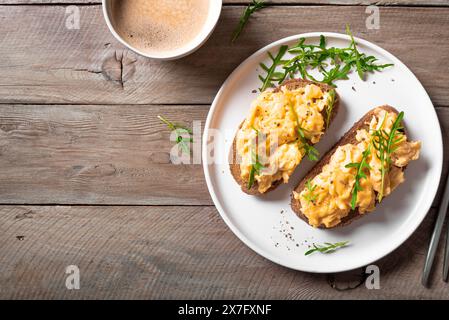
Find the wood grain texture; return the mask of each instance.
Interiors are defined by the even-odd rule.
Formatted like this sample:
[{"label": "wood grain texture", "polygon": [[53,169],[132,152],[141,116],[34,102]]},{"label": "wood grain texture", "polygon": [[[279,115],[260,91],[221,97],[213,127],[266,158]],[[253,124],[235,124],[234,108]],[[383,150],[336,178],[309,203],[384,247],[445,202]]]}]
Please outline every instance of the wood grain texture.
[{"label": "wood grain texture", "polygon": [[[170,133],[166,126],[159,121],[156,116],[162,114],[172,121],[185,123],[191,127],[194,120],[204,121],[210,106],[74,106],[58,105],[54,106],[14,105],[0,107],[0,167],[0,203],[97,204],[212,204],[204,180],[201,164],[174,165],[170,158],[170,152],[175,143],[170,141]],[[200,143],[201,135],[195,140]]]},{"label": "wood grain texture", "polygon": [[[106,28],[98,0],[3,0],[0,6],[0,69],[0,205],[0,219],[0,299],[114,299],[169,299],[306,299],[327,298],[331,299],[422,298],[449,299],[447,285],[441,281],[442,265],[442,245],[436,258],[431,290],[423,288],[419,282],[435,214],[434,209],[410,239],[393,253],[376,263],[381,269],[381,290],[368,290],[362,285],[352,290],[343,290],[362,282],[361,270],[331,275],[307,274],[280,267],[255,254],[236,238],[220,218],[209,197],[200,165],[172,165],[169,155],[172,146],[167,129],[155,118],[159,113],[172,120],[191,124],[193,120],[204,121],[213,97],[228,74],[244,59],[262,46],[285,36],[316,30],[343,32],[349,20],[355,35],[377,43],[403,60],[421,80],[434,101],[442,127],[445,147],[449,142],[449,75],[441,71],[449,57],[449,29],[448,0],[272,0],[274,6],[256,13],[239,41],[232,46],[228,40],[247,0],[227,0],[219,25],[208,43],[192,56],[173,62],[157,62],[136,56],[115,41]],[[365,29],[365,7],[368,3],[391,7],[381,7],[381,30]],[[65,288],[65,268],[72,264],[79,266],[81,273],[81,291],[70,291]],[[66,7],[78,3],[81,11],[81,30],[69,30],[65,27]],[[449,150],[445,148],[443,176],[448,172]]]},{"label": "wood grain texture", "polygon": [[[420,286],[420,277],[435,212],[433,211],[410,239],[392,254],[375,263],[380,267],[380,290],[368,290],[364,284],[353,290],[339,291],[331,287],[342,289],[362,282],[361,270],[331,275],[309,274],[286,269],[264,259],[249,249],[232,234],[213,207],[131,207],[1,206],[0,211],[0,295],[1,299],[132,299],[309,299],[322,298],[326,299],[424,298],[445,299],[449,298],[446,284],[441,280],[442,268],[442,246],[437,256],[431,290]],[[77,265],[80,270],[80,290],[67,290],[65,286],[65,268],[69,265]]]},{"label": "wood grain texture", "polygon": [[449,28],[441,28],[449,23],[449,8],[387,7],[381,9],[381,30],[367,30],[365,26],[366,13],[364,7],[350,6],[335,7],[331,6],[274,6],[256,13],[241,38],[233,45],[228,41],[241,13],[241,6],[228,6],[224,8],[221,19],[210,40],[197,52],[183,59],[170,62],[158,62],[136,56],[115,41],[104,23],[100,6],[96,5],[81,6],[81,30],[70,30],[65,27],[65,6],[26,6],[0,6],[0,18],[3,30],[0,36],[0,47],[2,76],[0,80],[0,103],[36,103],[111,104],[161,104],[210,103],[224,80],[237,65],[256,50],[271,42],[293,34],[318,30],[343,32],[346,24],[349,20],[354,34],[376,43],[395,54],[411,68],[422,82],[435,103],[442,106],[449,106],[449,73],[440,71],[449,59]]},{"label": "wood grain texture", "polygon": [[[178,106],[112,105],[108,106],[80,105],[73,106],[61,105],[2,105],[0,109],[0,189],[0,203],[7,204],[112,204],[143,205],[212,205],[203,176],[202,166],[198,164],[174,165],[170,159],[170,151],[174,143],[170,141],[170,132],[155,116],[161,114],[174,121],[191,125],[194,120],[200,121],[204,125],[209,106],[204,105],[190,106]],[[449,120],[449,108],[437,108],[438,116],[443,127],[444,145],[448,144]],[[444,158],[444,174],[448,172],[449,160],[449,151],[446,147]],[[292,187],[297,183],[292,181]]]},{"label": "wood grain texture", "polygon": [[[418,5],[423,6],[449,6],[448,0],[267,0],[267,3],[274,4],[305,4],[312,5],[317,4],[326,5],[324,4],[333,5],[374,5],[383,6],[385,5],[414,6]],[[100,4],[102,0],[3,0],[2,4]],[[223,4],[245,4],[251,2],[248,0],[223,0]]]}]

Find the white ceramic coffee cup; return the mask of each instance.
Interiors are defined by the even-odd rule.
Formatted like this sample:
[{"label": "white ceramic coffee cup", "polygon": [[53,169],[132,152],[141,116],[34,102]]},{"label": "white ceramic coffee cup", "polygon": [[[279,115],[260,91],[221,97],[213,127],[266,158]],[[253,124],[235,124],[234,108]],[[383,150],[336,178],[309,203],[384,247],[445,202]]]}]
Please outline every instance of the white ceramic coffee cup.
[{"label": "white ceramic coffee cup", "polygon": [[112,2],[116,0],[102,0],[103,14],[109,29],[116,39],[131,50],[143,56],[150,58],[162,60],[172,60],[181,58],[194,52],[203,45],[212,33],[217,23],[221,13],[222,5],[222,0],[210,0],[210,5],[206,21],[202,29],[196,37],[190,42],[184,46],[170,52],[152,53],[151,54],[143,52],[134,47],[122,38],[116,30],[114,25],[112,12]]}]

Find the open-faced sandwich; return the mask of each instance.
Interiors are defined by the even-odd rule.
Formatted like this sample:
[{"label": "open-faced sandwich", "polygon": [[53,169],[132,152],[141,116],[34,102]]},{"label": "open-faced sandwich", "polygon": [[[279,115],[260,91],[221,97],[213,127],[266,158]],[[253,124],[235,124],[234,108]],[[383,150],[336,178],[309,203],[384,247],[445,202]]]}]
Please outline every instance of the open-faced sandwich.
[{"label": "open-faced sandwich", "polygon": [[369,112],[348,131],[342,138],[320,161],[305,177],[293,191],[291,205],[294,212],[302,219],[314,227],[329,228],[346,225],[368,212],[373,211],[378,203],[404,181],[404,169],[410,161],[418,159],[421,146],[420,141],[414,142],[409,141],[403,127],[402,122],[404,114],[389,106],[384,106],[373,109]]},{"label": "open-faced sandwich", "polygon": [[252,104],[249,114],[240,126],[233,142],[229,159],[231,173],[244,192],[254,195],[262,194],[272,190],[283,182],[287,183],[294,170],[305,156],[312,160],[317,160],[317,152],[313,145],[319,141],[328,128],[337,113],[339,102],[338,96],[333,88],[327,85],[300,79],[292,79],[273,89],[268,89],[261,93]]}]

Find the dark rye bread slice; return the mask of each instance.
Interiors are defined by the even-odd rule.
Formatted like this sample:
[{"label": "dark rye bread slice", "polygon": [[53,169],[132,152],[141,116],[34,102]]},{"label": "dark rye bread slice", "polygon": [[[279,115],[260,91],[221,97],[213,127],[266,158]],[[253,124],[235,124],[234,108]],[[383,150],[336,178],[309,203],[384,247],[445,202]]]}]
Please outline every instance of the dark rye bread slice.
[{"label": "dark rye bread slice", "polygon": [[[242,180],[241,175],[240,166],[237,160],[236,141],[237,133],[234,138],[230,153],[229,160],[230,170],[232,175],[236,181],[241,187],[242,191],[248,194],[253,195],[259,195],[263,194],[258,191],[258,184],[256,180],[251,188],[247,187],[248,182]],[[327,84],[316,83],[308,80],[300,79],[292,79],[284,82],[279,86],[274,89],[274,92],[279,92],[282,86],[286,86],[289,90],[293,90],[298,88],[307,86],[309,84],[314,84],[320,87],[325,92],[335,89]],[[339,97],[336,92],[332,113],[330,117],[330,124],[332,123],[338,111],[339,107]],[[282,183],[282,180],[277,180],[264,194],[275,189],[277,187]],[[327,117],[326,116],[325,110],[322,111],[323,117]],[[242,127],[244,120],[243,120],[239,127],[239,129]]]},{"label": "dark rye bread slice", "polygon": [[[375,110],[380,108],[390,112],[399,113],[396,109],[388,105],[384,105],[371,110],[367,113],[357,122],[343,136],[308,173],[300,182],[294,190],[299,193],[305,188],[305,185],[308,180],[313,178],[322,172],[323,166],[329,163],[332,156],[338,147],[347,144],[357,144],[356,136],[357,130],[368,127],[365,123],[370,120],[375,113]],[[356,207],[356,210],[351,210],[349,214],[341,220],[341,223],[333,227],[328,228],[328,229],[347,225],[366,214],[361,214]],[[301,211],[301,205],[300,201],[295,199],[293,192],[291,195],[291,205],[292,209],[297,215],[297,216],[309,224],[308,219]],[[319,228],[327,228],[323,225],[320,225]]]}]

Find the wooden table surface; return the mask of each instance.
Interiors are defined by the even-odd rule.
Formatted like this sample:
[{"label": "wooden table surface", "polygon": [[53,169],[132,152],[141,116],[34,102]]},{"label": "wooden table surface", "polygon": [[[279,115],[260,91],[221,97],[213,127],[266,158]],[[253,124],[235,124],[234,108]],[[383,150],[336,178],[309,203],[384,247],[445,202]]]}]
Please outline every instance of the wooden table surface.
[{"label": "wooden table surface", "polygon": [[[443,244],[439,248],[430,290],[419,283],[435,214],[434,208],[413,236],[394,252],[376,263],[381,270],[381,290],[368,290],[363,285],[351,290],[341,290],[358,282],[362,270],[330,275],[302,273],[281,267],[257,255],[236,238],[220,218],[207,191],[201,165],[172,165],[169,158],[170,145],[168,129],[156,119],[157,113],[190,125],[194,119],[204,121],[213,98],[223,81],[240,62],[262,46],[289,35],[313,31],[344,32],[345,24],[349,22],[355,35],[376,43],[400,58],[418,77],[430,95],[442,126],[444,143],[444,177],[448,171],[449,87],[449,0],[277,0],[268,8],[256,13],[240,39],[234,45],[228,41],[246,1],[225,0],[221,18],[213,35],[201,49],[187,58],[171,62],[158,62],[137,56],[118,43],[109,32],[103,19],[100,0],[2,0],[0,11],[0,298],[115,298],[208,298],[283,299],[324,298],[449,298],[449,285],[441,281]],[[81,290],[68,290],[65,285],[67,265],[78,265],[81,277]],[[377,4],[380,8],[380,30],[368,30],[365,25],[368,4]],[[65,25],[68,5],[76,5],[81,13],[80,30],[68,30]]]}]

